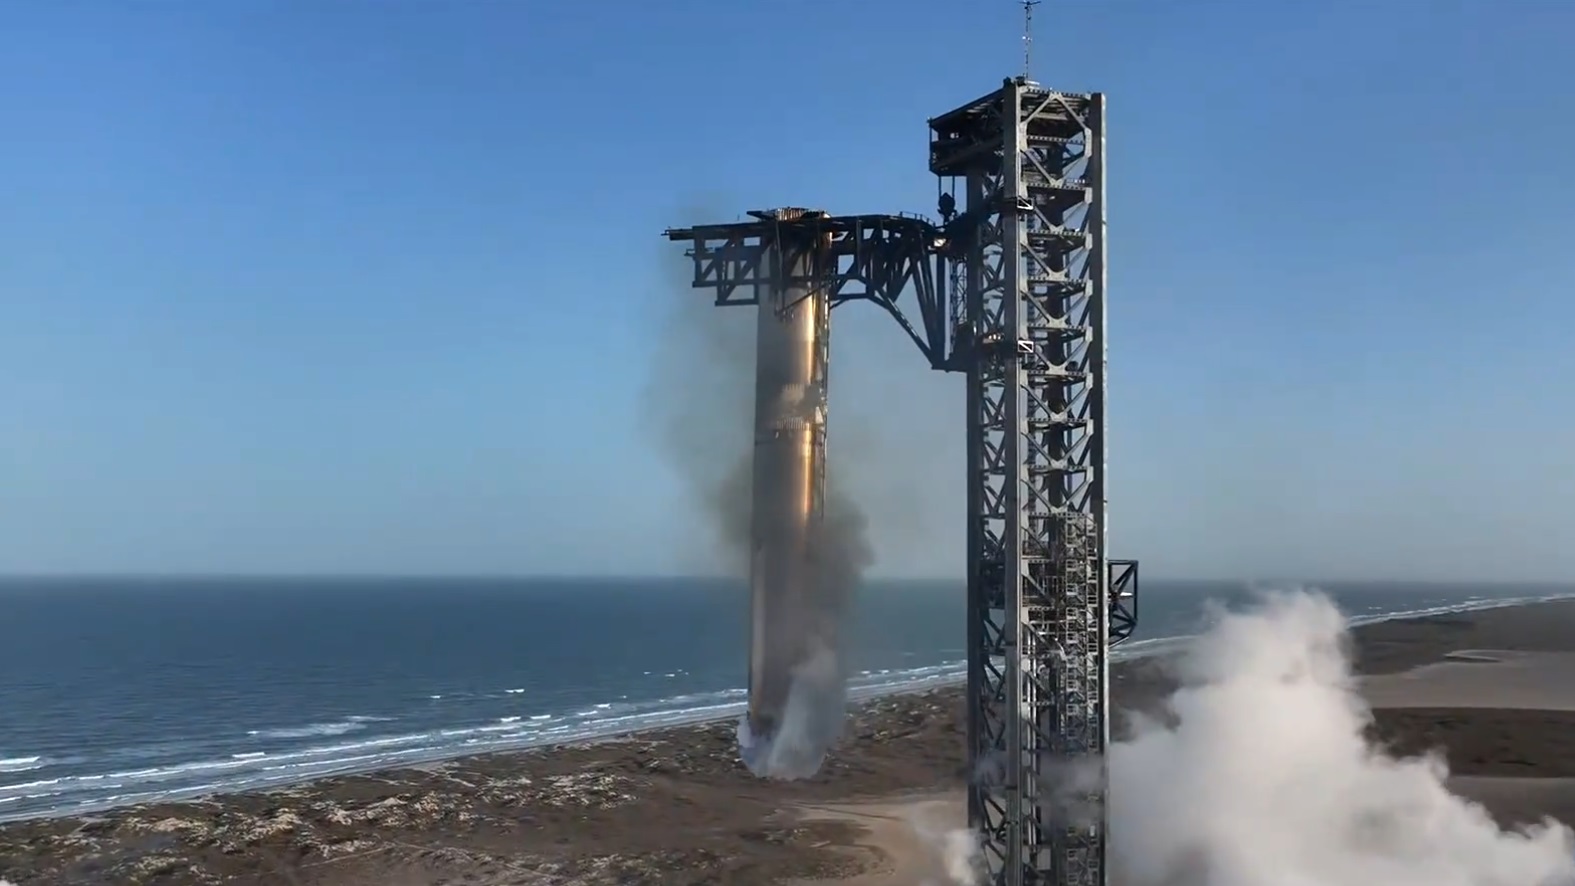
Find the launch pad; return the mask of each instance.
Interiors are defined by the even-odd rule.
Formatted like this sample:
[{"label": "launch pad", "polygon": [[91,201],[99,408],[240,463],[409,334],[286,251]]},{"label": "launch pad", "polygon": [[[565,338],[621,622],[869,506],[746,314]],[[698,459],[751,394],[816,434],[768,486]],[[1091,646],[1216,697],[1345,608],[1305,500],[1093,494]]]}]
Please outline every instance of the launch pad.
[{"label": "launch pad", "polygon": [[[716,305],[757,305],[780,311],[807,297],[832,309],[851,301],[872,301],[900,323],[933,369],[966,374],[969,823],[980,840],[986,882],[994,886],[1102,886],[1105,882],[1105,752],[1109,739],[1109,649],[1131,635],[1137,620],[1138,562],[1107,557],[1105,97],[1052,91],[1022,77],[1007,80],[997,90],[930,120],[929,170],[942,182],[937,219],[904,214],[836,216],[802,210],[752,211],[753,221],[668,230],[669,240],[691,243],[695,287],[715,290]],[[768,610],[756,585],[756,624]]]}]

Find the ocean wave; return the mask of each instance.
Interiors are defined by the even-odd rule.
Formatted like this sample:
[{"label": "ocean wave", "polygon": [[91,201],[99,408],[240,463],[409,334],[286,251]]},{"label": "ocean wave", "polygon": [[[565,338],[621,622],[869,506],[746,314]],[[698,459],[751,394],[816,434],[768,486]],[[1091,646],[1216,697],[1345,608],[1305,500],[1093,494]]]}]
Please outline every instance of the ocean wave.
[{"label": "ocean wave", "polygon": [[[607,701],[550,711],[495,715],[485,721],[297,747],[243,751],[210,747],[211,757],[191,761],[0,784],[0,821],[63,814],[81,814],[121,805],[187,799],[206,794],[275,787],[322,777],[440,760],[471,754],[597,739],[625,733],[729,719],[743,711],[748,693],[742,688],[729,688],[632,701]],[[954,684],[966,677],[967,660],[961,658],[913,668],[872,668],[851,676],[848,693],[854,701]],[[1570,599],[1571,594],[1505,599],[1474,599],[1451,604],[1353,616],[1353,625]],[[253,739],[331,738],[367,729],[372,724],[395,722],[394,718],[357,715],[326,722],[249,731]],[[1173,636],[1132,641],[1113,651],[1113,661],[1150,655],[1185,644],[1187,637]],[[50,758],[41,755],[0,758],[0,772],[29,772],[49,766]]]},{"label": "ocean wave", "polygon": [[1575,593],[1565,593],[1508,598],[1474,598],[1462,602],[1402,611],[1393,611],[1350,617],[1348,623],[1355,626],[1435,616],[1467,613],[1502,608],[1509,608],[1575,599]]},{"label": "ocean wave", "polygon": [[247,735],[254,738],[269,739],[293,739],[338,736],[365,729],[370,723],[391,722],[396,718],[356,715],[338,721],[314,723],[301,726],[248,730]]},{"label": "ocean wave", "polygon": [[[183,763],[0,784],[0,821],[51,815],[80,814],[128,804],[179,800],[222,791],[229,792],[278,786],[326,776],[447,759],[459,755],[595,739],[628,732],[687,724],[737,715],[743,708],[743,692],[732,689],[628,703],[603,703],[579,712],[582,716],[547,713],[501,717],[485,724],[462,726],[305,747],[282,752],[248,752]],[[4,808],[19,800],[30,801],[27,811]],[[275,732],[303,732],[304,728],[271,730]]]}]

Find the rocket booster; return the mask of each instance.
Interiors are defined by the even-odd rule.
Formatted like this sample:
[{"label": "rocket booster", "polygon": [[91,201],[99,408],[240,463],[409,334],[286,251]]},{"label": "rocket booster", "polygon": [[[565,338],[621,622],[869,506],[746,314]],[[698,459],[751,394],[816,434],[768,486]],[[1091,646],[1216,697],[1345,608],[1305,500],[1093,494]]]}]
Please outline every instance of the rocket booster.
[{"label": "rocket booster", "polygon": [[810,250],[775,247],[765,259],[781,270],[780,284],[761,288],[758,308],[751,539],[751,649],[748,710],[749,727],[756,736],[772,736],[781,723],[794,673],[812,651],[809,644],[820,627],[814,599],[818,586],[815,551],[823,513],[829,313],[830,304],[822,287],[806,282],[781,283],[782,278],[812,279],[815,260]]}]

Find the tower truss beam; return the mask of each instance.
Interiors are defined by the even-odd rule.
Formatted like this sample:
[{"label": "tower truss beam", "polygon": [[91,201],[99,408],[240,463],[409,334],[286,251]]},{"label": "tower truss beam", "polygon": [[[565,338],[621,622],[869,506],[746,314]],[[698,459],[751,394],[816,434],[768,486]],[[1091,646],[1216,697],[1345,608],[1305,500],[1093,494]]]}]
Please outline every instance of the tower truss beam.
[{"label": "tower truss beam", "polygon": [[954,328],[953,349],[967,370],[969,687],[969,750],[976,767],[969,791],[969,823],[980,834],[988,882],[1002,886],[1103,886],[1105,833],[1103,756],[1108,740],[1108,657],[1113,599],[1105,536],[1104,96],[1054,92],[1019,77],[993,93],[931,120],[930,171],[963,191],[959,221],[961,322]]}]

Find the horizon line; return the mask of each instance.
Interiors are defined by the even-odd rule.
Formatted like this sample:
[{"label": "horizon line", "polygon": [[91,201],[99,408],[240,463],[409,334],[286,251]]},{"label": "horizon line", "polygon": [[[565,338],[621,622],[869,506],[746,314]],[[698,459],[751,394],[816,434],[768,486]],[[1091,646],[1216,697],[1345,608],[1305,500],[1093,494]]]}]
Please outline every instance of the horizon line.
[{"label": "horizon line", "polygon": [[[128,571],[86,570],[80,571],[0,571],[0,581],[34,580],[43,581],[67,580],[264,581],[297,580],[344,581],[554,581],[577,582],[618,581],[746,581],[741,577],[710,574],[610,573],[600,574],[534,572],[451,572],[299,571],[260,572],[248,571]],[[1521,580],[1456,578],[1352,577],[1293,578],[1165,576],[1148,576],[1147,580],[1173,584],[1238,584],[1244,589],[1266,586],[1287,586],[1316,589],[1320,585],[1368,584],[1379,585],[1417,584],[1447,586],[1472,585],[1488,587],[1575,587],[1575,579],[1527,579]],[[865,580],[879,582],[965,582],[963,575],[874,575]]]}]

